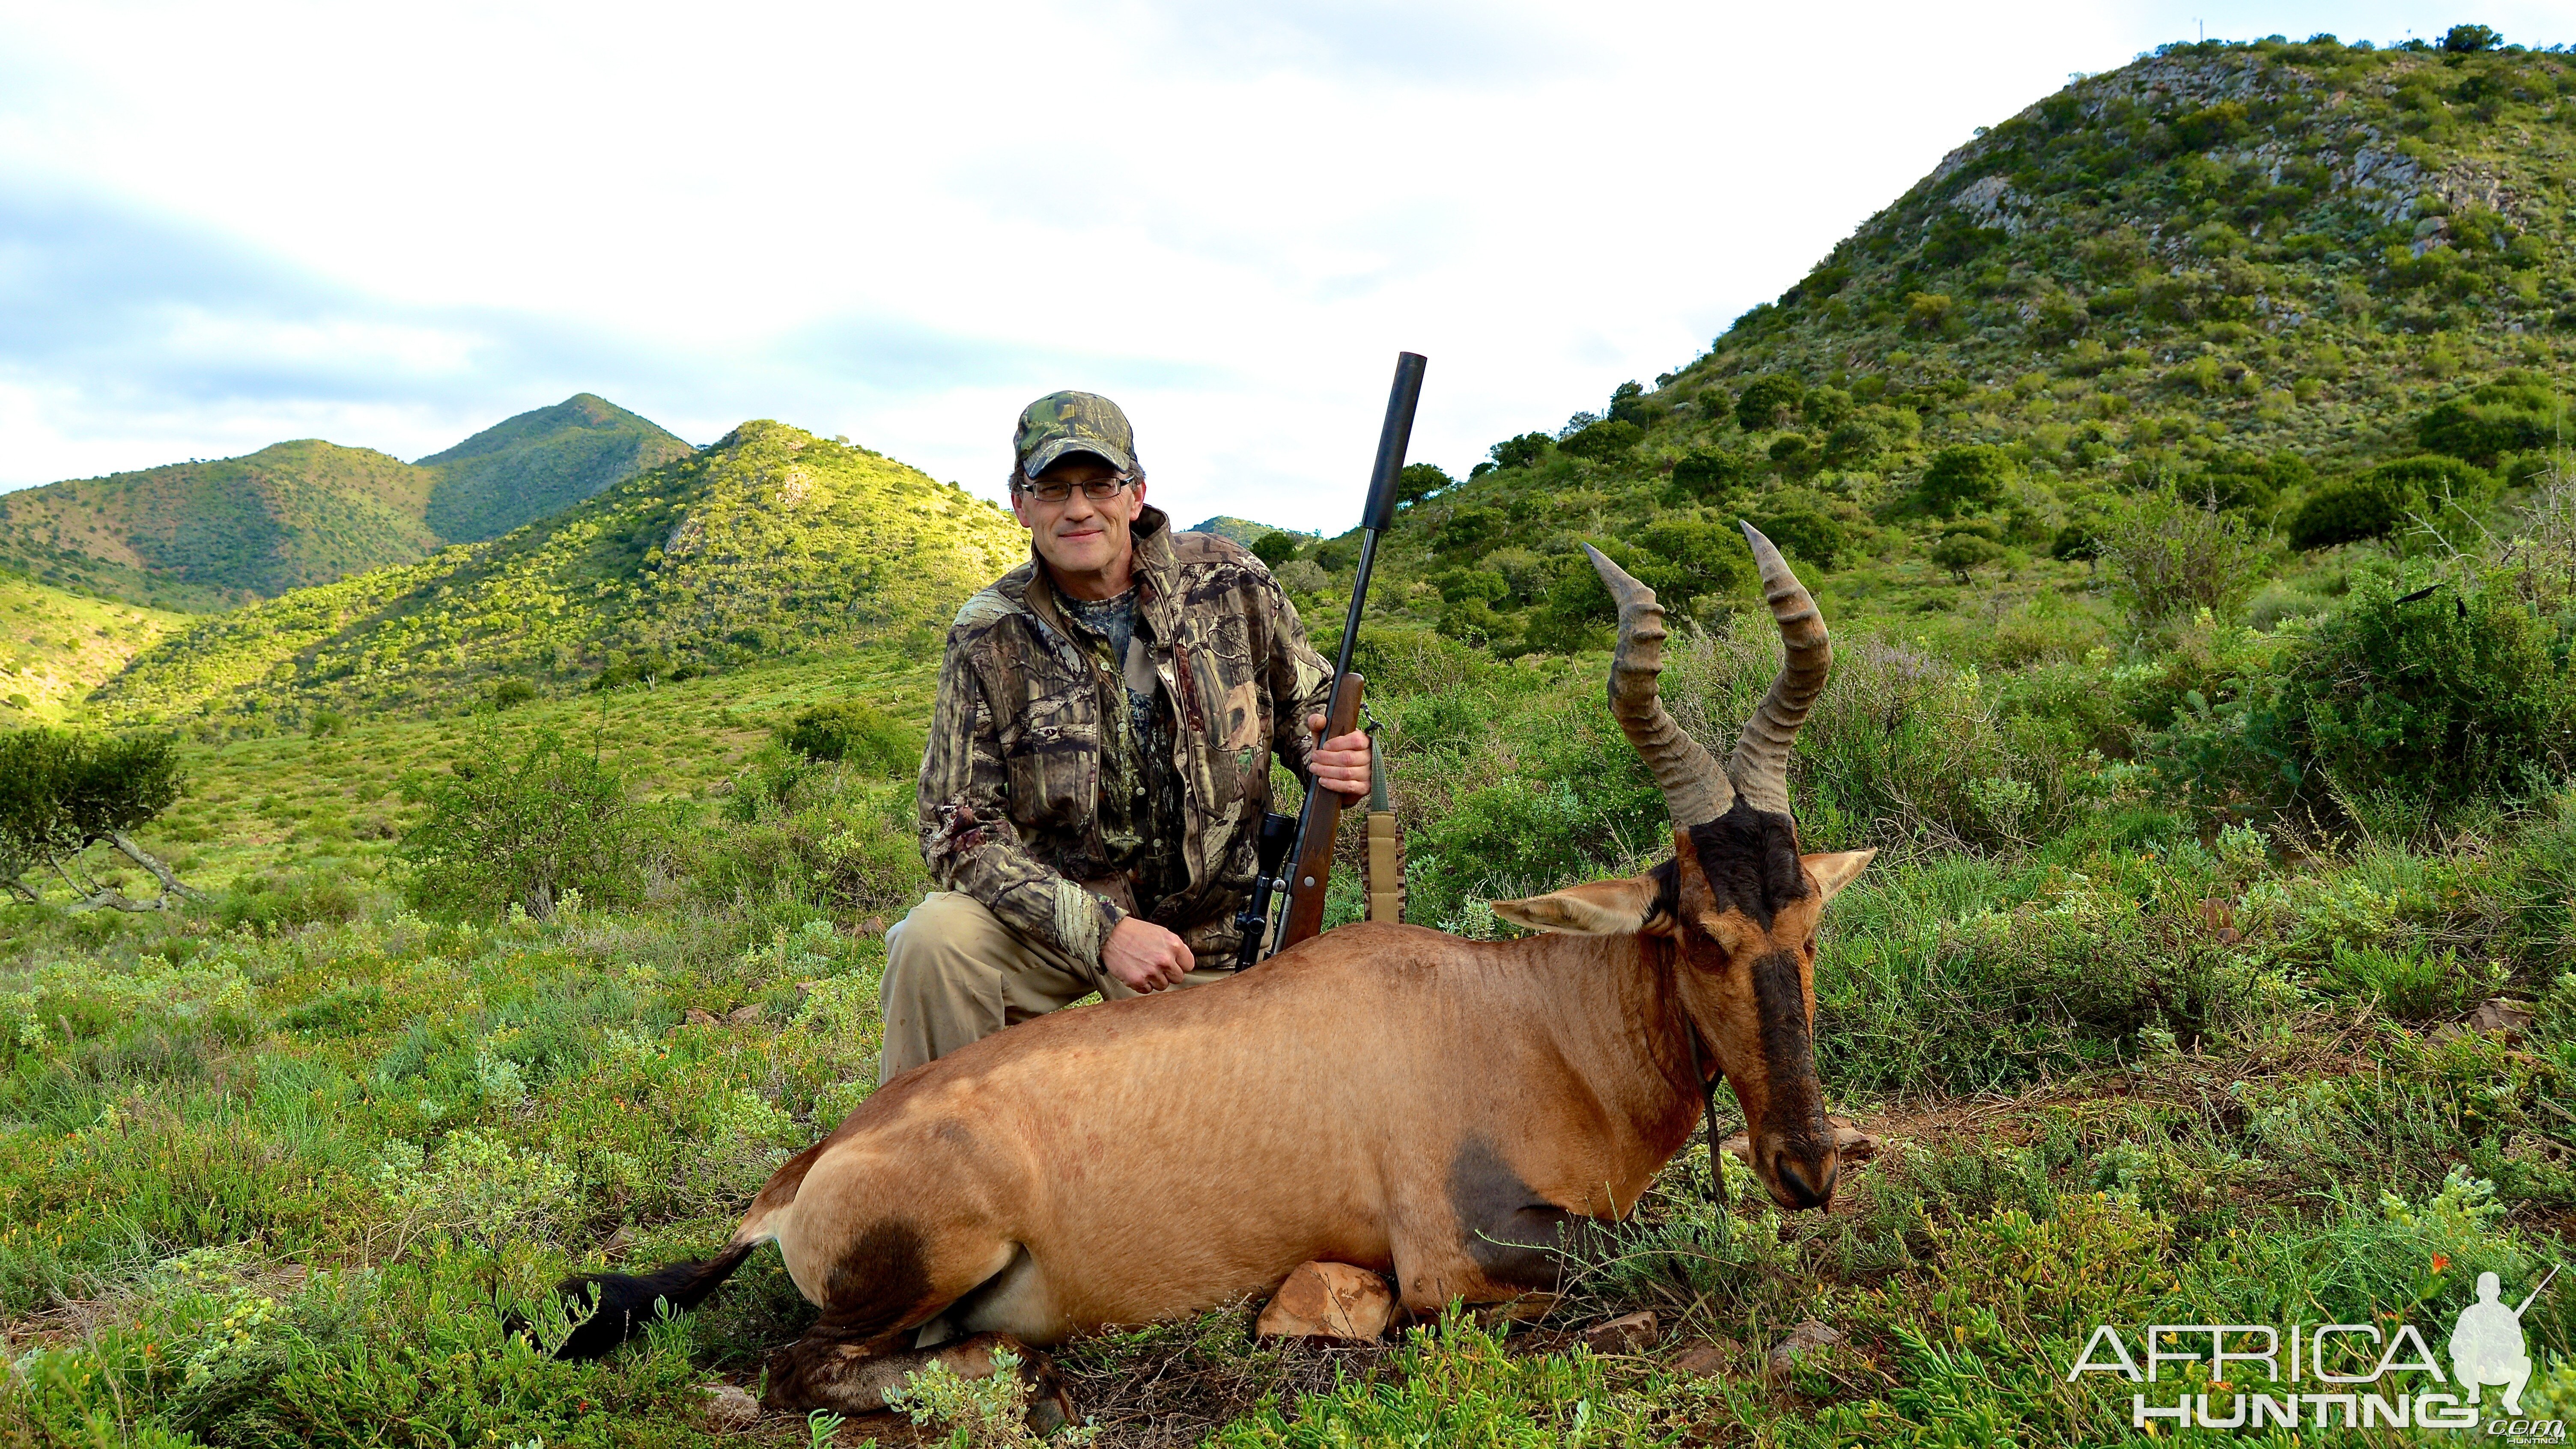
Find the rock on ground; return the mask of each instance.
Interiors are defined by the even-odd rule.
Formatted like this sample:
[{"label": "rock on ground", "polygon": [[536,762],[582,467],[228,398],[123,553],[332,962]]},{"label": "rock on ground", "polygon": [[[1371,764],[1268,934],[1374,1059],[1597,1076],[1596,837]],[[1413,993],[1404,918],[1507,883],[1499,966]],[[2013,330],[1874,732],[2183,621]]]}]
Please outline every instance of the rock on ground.
[{"label": "rock on ground", "polygon": [[1393,1312],[1393,1295],[1385,1282],[1378,1274],[1349,1264],[1315,1261],[1292,1270],[1256,1323],[1256,1335],[1268,1337],[1317,1337],[1359,1341],[1375,1340],[1385,1332]]}]

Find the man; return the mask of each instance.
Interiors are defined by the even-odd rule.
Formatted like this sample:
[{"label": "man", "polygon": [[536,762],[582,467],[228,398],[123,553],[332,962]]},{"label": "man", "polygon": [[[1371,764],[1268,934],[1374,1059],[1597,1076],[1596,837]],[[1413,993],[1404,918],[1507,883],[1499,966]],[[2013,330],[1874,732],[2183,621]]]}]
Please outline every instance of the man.
[{"label": "man", "polygon": [[967,602],[950,630],[918,796],[924,858],[940,886],[888,934],[879,1081],[1096,991],[1108,1000],[1211,981],[1230,973],[1239,943],[1234,920],[1253,888],[1257,828],[1270,803],[1270,759],[1354,798],[1368,791],[1370,742],[1361,732],[1318,743],[1332,679],[1278,585],[1249,551],[1215,536],[1173,532],[1164,513],[1148,505],[1128,418],[1105,397],[1060,391],[1028,406],[1016,429],[1011,507],[1032,538],[1033,558]]}]

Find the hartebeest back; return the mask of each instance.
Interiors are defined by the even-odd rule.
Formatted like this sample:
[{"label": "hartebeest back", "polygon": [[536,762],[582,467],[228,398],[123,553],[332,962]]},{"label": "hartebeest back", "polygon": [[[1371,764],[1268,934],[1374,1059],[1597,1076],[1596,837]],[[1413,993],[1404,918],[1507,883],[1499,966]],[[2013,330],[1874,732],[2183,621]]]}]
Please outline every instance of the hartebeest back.
[{"label": "hartebeest back", "polygon": [[1802,856],[1788,808],[1787,752],[1826,674],[1830,646],[1812,601],[1767,539],[1746,527],[1788,659],[1723,769],[1667,716],[1656,691],[1665,631],[1655,596],[1596,551],[1590,557],[1620,604],[1610,707],[1668,798],[1675,857],[1649,874],[1494,905],[1497,915],[1545,934],[1509,942],[1466,941],[1415,927],[1364,923],[1329,932],[1225,982],[1045,1016],[897,1077],[771,1178],[719,1256],[642,1276],[596,1275],[567,1284],[589,1316],[560,1351],[588,1357],[625,1339],[658,1299],[692,1307],[763,1242],[777,1241],[792,1279],[822,1314],[804,1337],[772,1358],[767,1394],[775,1407],[869,1410],[942,1334],[1006,1333],[1040,1345],[1095,1327],[1175,1317],[1272,1286],[1306,1260],[1338,1260],[1393,1274],[1406,1309],[1506,1298],[1556,1284],[1564,1230],[1626,1215],[1703,1111],[1697,1060],[1725,1075],[1750,1123],[1756,1172],[1778,1203],[1802,1209],[1829,1201],[1838,1167],[1811,1044],[1815,928],[1824,905],[1865,866],[1871,852]]}]

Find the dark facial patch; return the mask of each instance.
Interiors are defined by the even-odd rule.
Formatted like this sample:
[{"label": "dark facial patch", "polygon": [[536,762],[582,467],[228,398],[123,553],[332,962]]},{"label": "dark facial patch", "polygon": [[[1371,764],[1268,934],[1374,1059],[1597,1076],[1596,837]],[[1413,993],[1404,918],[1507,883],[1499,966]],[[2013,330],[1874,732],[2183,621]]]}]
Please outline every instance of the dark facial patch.
[{"label": "dark facial patch", "polygon": [[1691,827],[1690,835],[1699,866],[1713,897],[1713,909],[1720,914],[1730,908],[1740,910],[1766,932],[1779,910],[1809,894],[1794,825],[1786,815],[1758,811],[1740,797],[1728,812],[1715,821]]},{"label": "dark facial patch", "polygon": [[1462,1142],[1452,1164],[1448,1193],[1463,1234],[1465,1251],[1492,1284],[1537,1291],[1555,1291],[1568,1263],[1568,1255],[1586,1261],[1598,1246],[1599,1230],[1589,1221],[1543,1199],[1510,1168],[1490,1141],[1473,1135]]},{"label": "dark facial patch", "polygon": [[[1812,1044],[1800,960],[1791,950],[1773,950],[1757,958],[1752,967],[1752,979],[1760,1021],[1760,1036],[1764,1062],[1774,1082],[1804,1082],[1813,1075]],[[1783,1131],[1798,1131],[1809,1125],[1800,1121],[1772,1124]],[[1786,1102],[1788,1094],[1773,1094],[1774,1107]]]},{"label": "dark facial patch", "polygon": [[824,1316],[817,1327],[851,1339],[867,1339],[907,1325],[915,1315],[926,1316],[931,1308],[926,1239],[916,1226],[900,1220],[884,1220],[869,1226],[832,1269],[823,1293]]}]

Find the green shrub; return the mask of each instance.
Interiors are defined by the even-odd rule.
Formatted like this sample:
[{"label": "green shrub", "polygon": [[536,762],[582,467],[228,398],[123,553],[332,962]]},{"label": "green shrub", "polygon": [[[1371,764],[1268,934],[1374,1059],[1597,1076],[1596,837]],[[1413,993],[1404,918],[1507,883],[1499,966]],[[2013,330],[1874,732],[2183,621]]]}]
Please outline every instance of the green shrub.
[{"label": "green shrub", "polygon": [[1956,583],[1965,585],[1971,582],[1973,570],[2001,560],[2005,554],[2001,545],[1980,531],[1962,528],[1948,531],[1927,550],[1927,559],[1948,572]]},{"label": "green shrub", "polygon": [[853,699],[814,705],[798,713],[781,732],[781,741],[790,749],[812,760],[844,763],[864,772],[885,775],[911,775],[919,770],[926,742],[921,730],[865,702]]},{"label": "green shrub", "polygon": [[1489,450],[1492,461],[1499,469],[1524,468],[1534,465],[1543,458],[1555,441],[1549,434],[1542,432],[1528,432],[1496,444]]},{"label": "green shrub", "polygon": [[2293,547],[2304,551],[2383,537],[2399,527],[2419,500],[2406,486],[2373,472],[2327,483],[2309,496],[2291,520],[2289,534]]},{"label": "green shrub", "polygon": [[1938,516],[1949,517],[1988,506],[1999,499],[2016,470],[2010,455],[2000,448],[1989,444],[1965,444],[1946,447],[1938,451],[1916,490],[1923,507]]},{"label": "green shrub", "polygon": [[516,905],[532,918],[547,919],[566,890],[577,890],[595,904],[623,904],[640,899],[652,867],[668,856],[668,824],[664,815],[632,803],[621,772],[549,731],[541,731],[514,759],[504,754],[497,739],[487,737],[476,752],[455,762],[447,774],[411,773],[401,783],[404,801],[425,807],[421,818],[398,842],[404,896],[416,910],[449,918],[490,919]]},{"label": "green shrub", "polygon": [[1436,464],[1418,462],[1405,465],[1398,473],[1395,499],[1399,507],[1410,506],[1451,487],[1456,481]]},{"label": "green shrub", "polygon": [[1670,479],[1677,490],[1692,498],[1714,501],[1744,481],[1750,469],[1744,454],[1720,449],[1702,448],[1691,451],[1675,462]]},{"label": "green shrub", "polygon": [[1801,489],[1785,489],[1769,496],[1751,521],[1767,537],[1794,559],[1829,571],[1851,546],[1850,531],[1827,510],[1821,497]]},{"label": "green shrub", "polygon": [[523,679],[509,679],[500,682],[494,689],[492,699],[495,710],[505,710],[536,700],[538,692],[533,684]]},{"label": "green shrub", "polygon": [[2471,576],[2427,590],[2402,588],[2400,577],[2383,569],[2362,572],[2342,607],[2324,618],[2287,658],[2280,699],[2285,733],[2348,808],[2377,802],[2434,822],[2478,801],[2524,802],[2540,798],[2564,776],[2569,760],[2571,703],[2566,663],[2552,658],[2552,633],[2514,591],[2509,578]]},{"label": "green shrub", "polygon": [[2098,537],[2100,555],[2120,604],[2137,626],[2148,627],[2195,608],[2225,615],[2251,585],[2259,552],[2239,517],[2185,502],[2168,491],[2136,497],[2109,515]]},{"label": "green shrub", "polygon": [[1632,422],[1615,419],[1593,423],[1559,442],[1560,451],[1595,462],[1608,463],[1625,455],[1644,437],[1644,430]]},{"label": "green shrub", "polygon": [[2474,389],[2468,396],[2443,402],[2427,412],[2417,427],[2418,443],[2431,453],[2444,454],[2492,469],[2504,454],[2546,448],[2563,442],[2567,422],[2564,404],[2552,394],[2545,381],[2516,371]]},{"label": "green shrub", "polygon": [[1297,556],[1306,539],[1297,534],[1275,530],[1261,536],[1250,545],[1250,551],[1269,569],[1275,572]]},{"label": "green shrub", "polygon": [[1736,417],[1745,431],[1762,431],[1775,427],[1803,405],[1807,389],[1801,380],[1789,374],[1772,373],[1757,377],[1745,387],[1736,399]]}]

